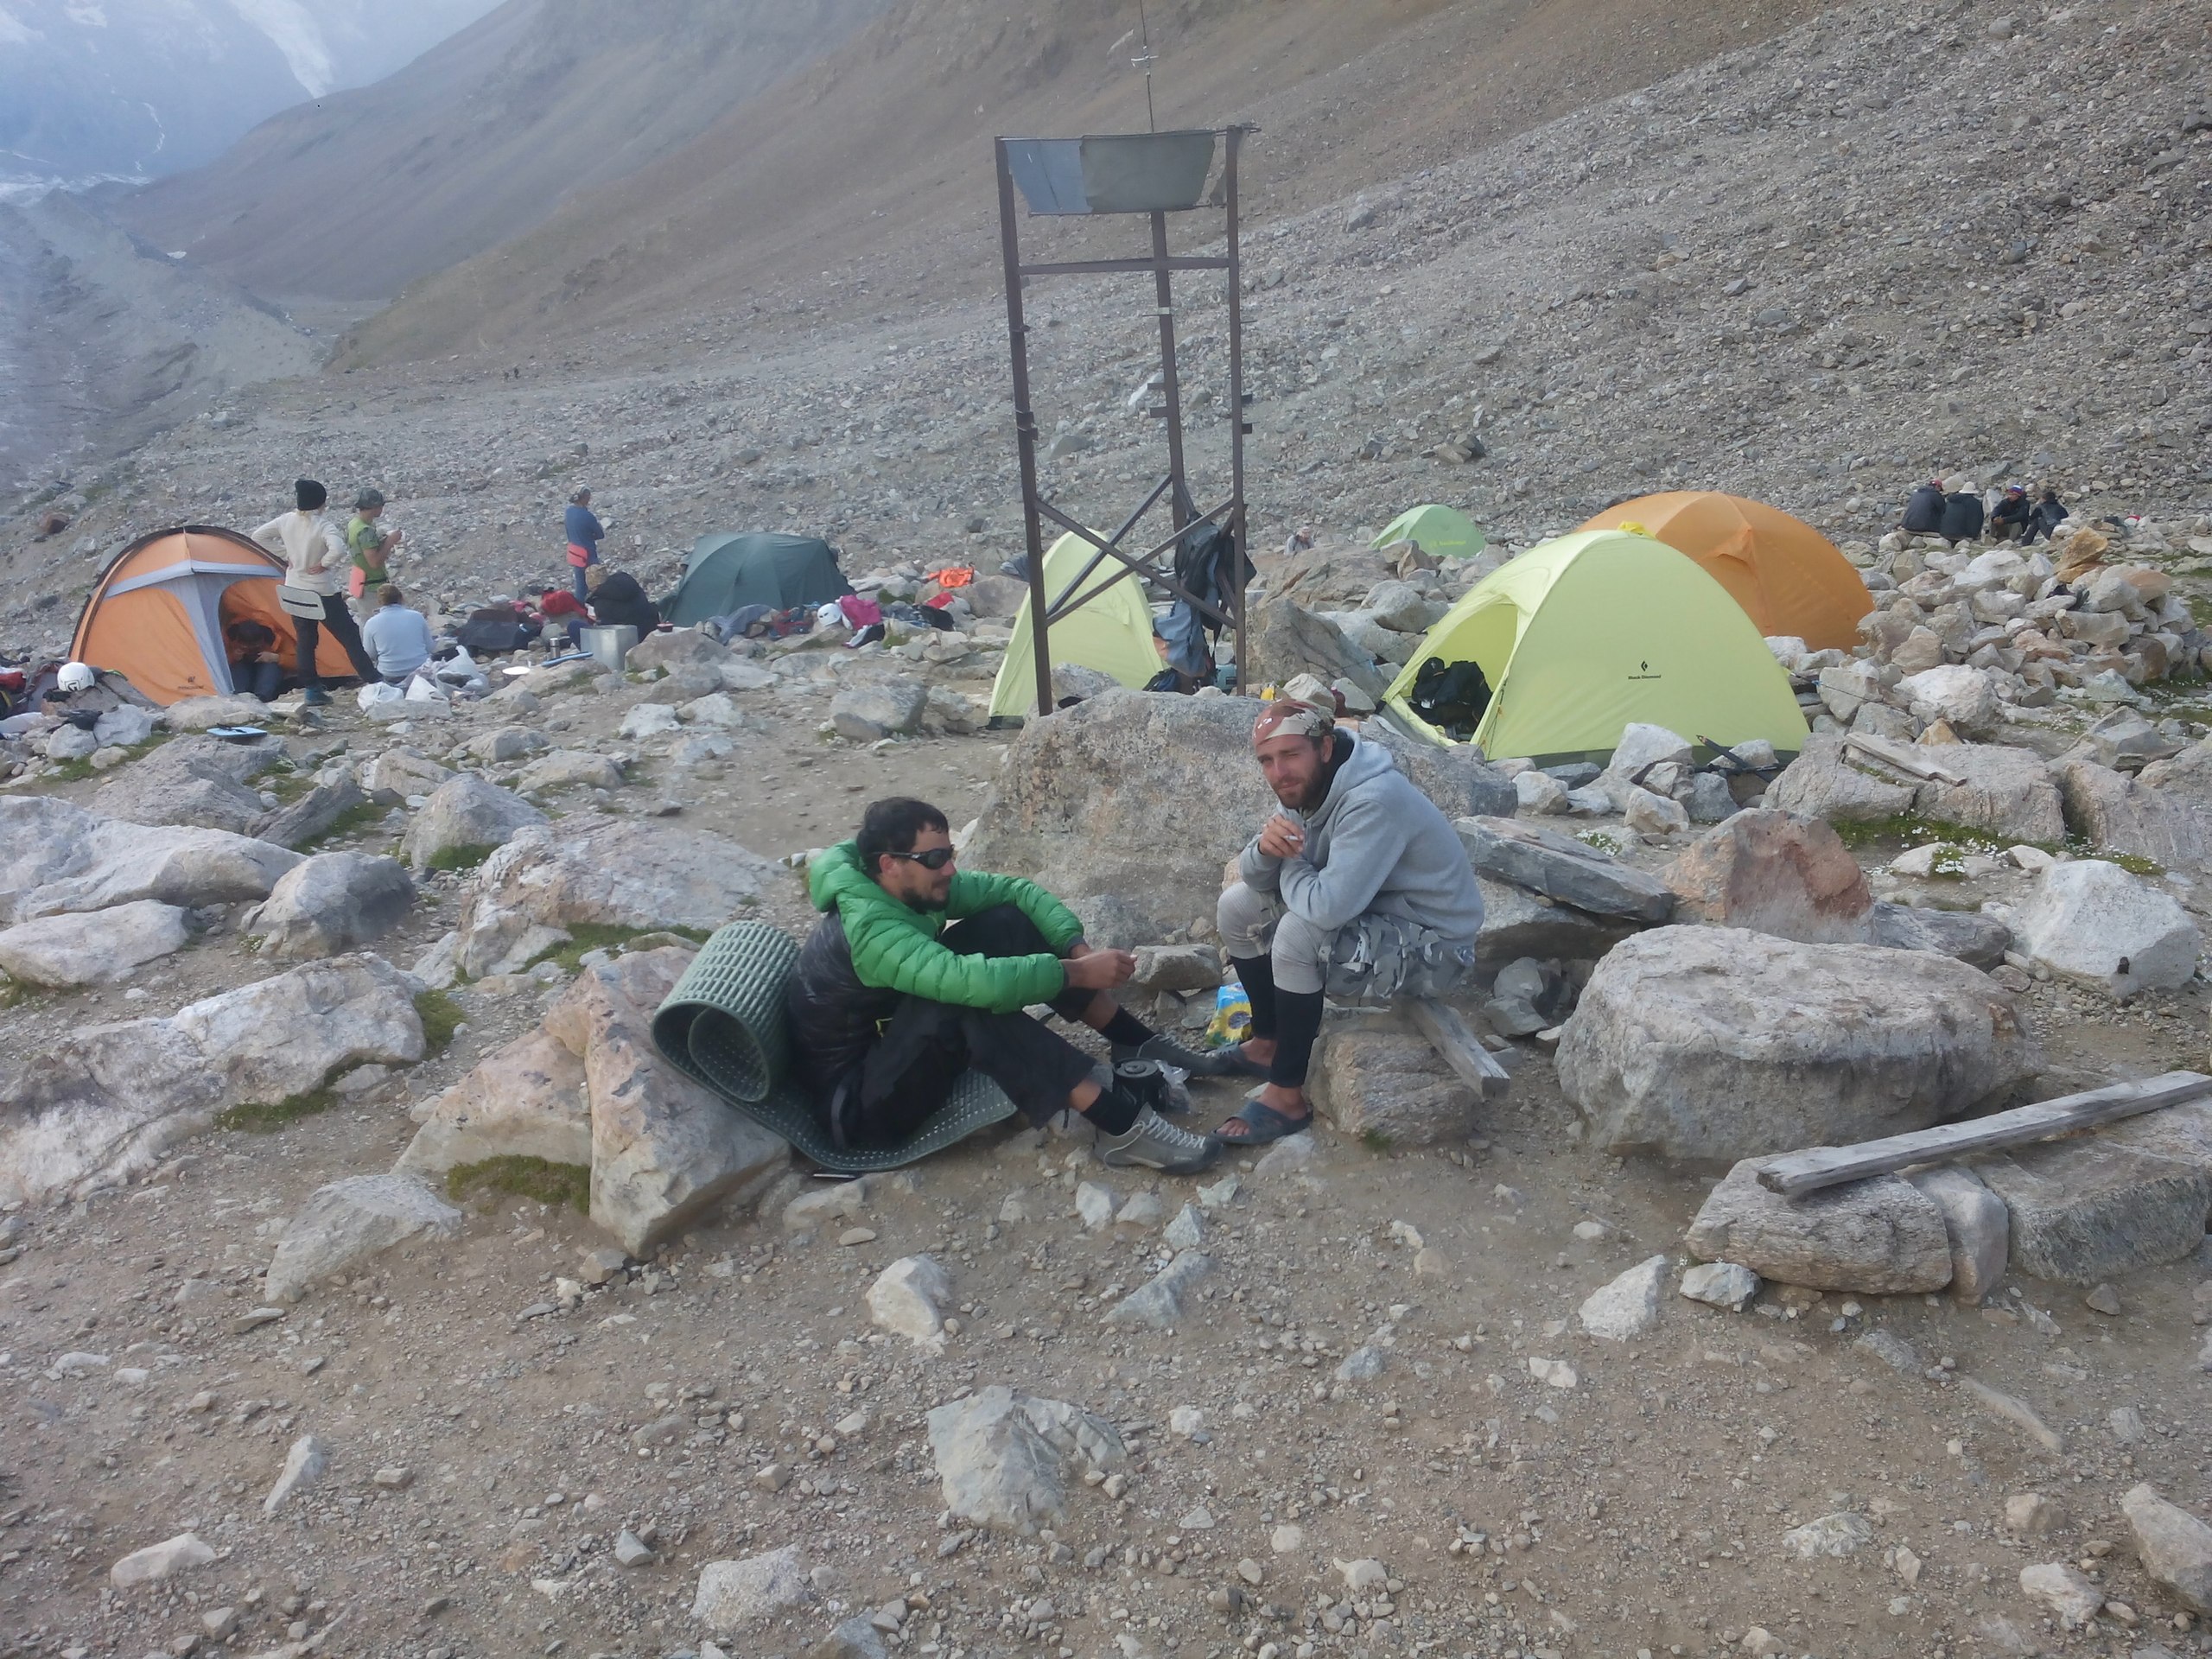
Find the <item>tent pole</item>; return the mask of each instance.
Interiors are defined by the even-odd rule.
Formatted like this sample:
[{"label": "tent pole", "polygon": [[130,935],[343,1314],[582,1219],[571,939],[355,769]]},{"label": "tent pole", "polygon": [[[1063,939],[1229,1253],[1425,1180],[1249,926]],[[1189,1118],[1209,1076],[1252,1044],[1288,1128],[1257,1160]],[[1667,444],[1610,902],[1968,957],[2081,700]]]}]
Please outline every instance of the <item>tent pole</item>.
[{"label": "tent pole", "polygon": [[995,147],[1018,453],[1022,493],[1034,665],[1037,680],[1037,713],[1040,717],[1052,712],[1054,705],[1036,462],[1036,426],[1031,401],[1022,297],[1018,226],[1007,140],[999,137]]},{"label": "tent pole", "polygon": [[1244,575],[1249,538],[1246,503],[1244,438],[1249,429],[1245,415],[1242,345],[1239,181],[1239,156],[1243,128],[1233,124],[1226,130],[1224,178],[1230,393],[1231,430],[1231,505],[1227,517],[1232,541],[1230,579],[1226,595],[1235,622],[1236,690],[1239,696],[1253,695],[1244,680],[1249,658],[1246,613]]},{"label": "tent pole", "polygon": [[1187,484],[1173,302],[1170,258],[1166,213],[1156,211],[1150,214],[1157,310],[1162,363],[1162,391],[1172,482],[1170,502],[1173,525],[1179,532],[1186,526],[1192,509]]}]

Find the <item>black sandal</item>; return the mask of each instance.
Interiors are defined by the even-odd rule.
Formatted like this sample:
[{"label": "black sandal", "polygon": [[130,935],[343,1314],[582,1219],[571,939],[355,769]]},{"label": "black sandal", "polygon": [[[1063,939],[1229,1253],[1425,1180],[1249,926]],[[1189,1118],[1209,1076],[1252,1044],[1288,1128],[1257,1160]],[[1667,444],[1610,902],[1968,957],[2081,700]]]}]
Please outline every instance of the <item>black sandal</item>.
[{"label": "black sandal", "polygon": [[1217,1128],[1214,1138],[1224,1146],[1242,1147],[1265,1146],[1312,1128],[1313,1113],[1294,1120],[1255,1098],[1248,1098],[1232,1116],[1242,1120],[1246,1128],[1242,1136]]}]

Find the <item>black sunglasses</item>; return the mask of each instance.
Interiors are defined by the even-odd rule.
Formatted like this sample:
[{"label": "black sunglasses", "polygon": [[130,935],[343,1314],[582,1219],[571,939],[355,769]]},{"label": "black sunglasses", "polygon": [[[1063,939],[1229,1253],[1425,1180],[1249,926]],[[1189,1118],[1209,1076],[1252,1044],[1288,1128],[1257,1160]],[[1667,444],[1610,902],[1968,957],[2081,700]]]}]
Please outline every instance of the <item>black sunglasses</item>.
[{"label": "black sunglasses", "polygon": [[949,847],[941,847],[918,853],[888,850],[887,855],[906,861],[915,862],[933,872],[940,870],[953,861],[957,855],[955,849]]}]

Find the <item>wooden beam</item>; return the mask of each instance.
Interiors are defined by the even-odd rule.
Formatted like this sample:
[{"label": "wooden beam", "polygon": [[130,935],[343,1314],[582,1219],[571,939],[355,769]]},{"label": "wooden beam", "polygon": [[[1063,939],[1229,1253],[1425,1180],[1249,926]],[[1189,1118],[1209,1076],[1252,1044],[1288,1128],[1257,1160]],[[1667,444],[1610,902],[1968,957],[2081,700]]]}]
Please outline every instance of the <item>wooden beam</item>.
[{"label": "wooden beam", "polygon": [[1836,1148],[1815,1148],[1775,1158],[1758,1171],[1758,1180],[1768,1190],[1792,1198],[1829,1186],[1913,1166],[2042,1140],[2212,1095],[2212,1077],[2189,1071],[2175,1071],[2149,1079],[2121,1083],[1972,1120]]},{"label": "wooden beam", "polygon": [[1510,1085],[1510,1075],[1480,1043],[1454,1010],[1434,998],[1413,998],[1407,1004],[1413,1023],[1454,1071],[1484,1099],[1503,1096]]},{"label": "wooden beam", "polygon": [[1925,757],[1940,752],[1941,746],[1909,745],[1863,734],[1853,733],[1845,736],[1842,746],[1847,752],[1855,751],[1921,780],[1939,782],[1954,787],[1965,785],[1967,779]]}]

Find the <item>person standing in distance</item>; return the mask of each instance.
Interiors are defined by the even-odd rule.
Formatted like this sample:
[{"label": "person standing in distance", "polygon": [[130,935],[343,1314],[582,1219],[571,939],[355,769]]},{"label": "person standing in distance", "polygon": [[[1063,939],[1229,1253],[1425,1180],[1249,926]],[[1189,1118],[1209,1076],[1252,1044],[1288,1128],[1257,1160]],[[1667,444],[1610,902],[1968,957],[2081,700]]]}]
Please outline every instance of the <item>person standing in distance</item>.
[{"label": "person standing in distance", "polygon": [[568,562],[571,569],[575,596],[580,601],[589,601],[587,571],[599,562],[599,544],[607,531],[591,508],[592,491],[582,487],[572,495],[563,515]]}]

